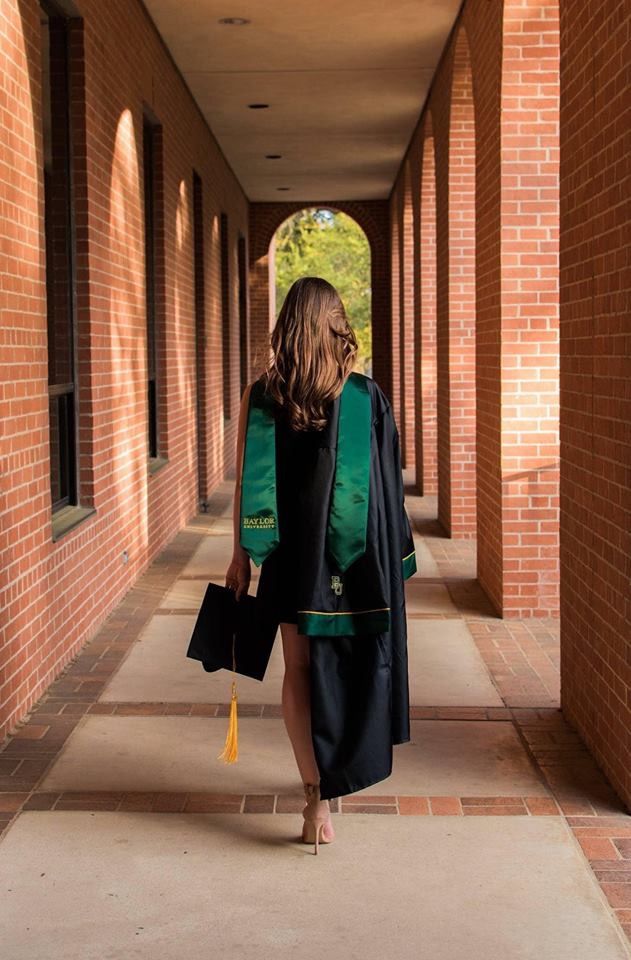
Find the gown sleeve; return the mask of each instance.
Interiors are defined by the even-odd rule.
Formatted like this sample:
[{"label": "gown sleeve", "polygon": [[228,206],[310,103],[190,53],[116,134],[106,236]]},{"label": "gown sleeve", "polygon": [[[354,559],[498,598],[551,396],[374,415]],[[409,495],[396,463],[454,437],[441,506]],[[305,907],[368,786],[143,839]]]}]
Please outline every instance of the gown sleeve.
[{"label": "gown sleeve", "polygon": [[390,403],[383,395],[385,403],[376,423],[384,488],[389,509],[389,521],[395,529],[391,531],[398,549],[401,565],[402,578],[407,579],[417,572],[417,566],[415,548],[410,521],[405,507],[399,435]]}]

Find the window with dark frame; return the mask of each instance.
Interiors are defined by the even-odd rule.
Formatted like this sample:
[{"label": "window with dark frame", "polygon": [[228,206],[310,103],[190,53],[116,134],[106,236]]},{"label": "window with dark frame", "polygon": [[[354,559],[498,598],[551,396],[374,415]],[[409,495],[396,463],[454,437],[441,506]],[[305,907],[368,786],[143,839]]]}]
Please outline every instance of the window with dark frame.
[{"label": "window with dark frame", "polygon": [[67,16],[53,4],[43,0],[40,4],[40,29],[45,247],[50,451],[50,481],[53,512],[78,503],[78,446],[77,435],[78,409],[76,308],[75,297],[73,195],[69,76],[70,66]]},{"label": "window with dark frame", "polygon": [[143,155],[144,201],[145,280],[147,347],[148,433],[148,457],[158,458],[158,397],[156,331],[156,134],[157,126],[154,121],[145,114],[143,118]]},{"label": "window with dark frame", "polygon": [[223,374],[223,410],[225,419],[230,419],[232,415],[231,339],[230,306],[229,234],[228,227],[228,215],[222,212],[220,216],[220,250],[221,272],[221,299]]},{"label": "window with dark frame", "polygon": [[238,289],[239,301],[239,325],[240,365],[240,390],[241,396],[248,382],[249,364],[248,341],[247,291],[247,255],[246,240],[244,236],[240,234],[238,240],[238,277],[239,285]]}]

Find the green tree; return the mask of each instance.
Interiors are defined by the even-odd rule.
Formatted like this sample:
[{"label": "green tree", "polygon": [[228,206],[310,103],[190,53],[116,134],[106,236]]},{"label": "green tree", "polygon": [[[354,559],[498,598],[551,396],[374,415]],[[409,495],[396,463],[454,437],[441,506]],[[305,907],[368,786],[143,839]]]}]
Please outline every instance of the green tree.
[{"label": "green tree", "polygon": [[355,369],[370,375],[372,367],[370,248],[364,231],[352,218],[341,212],[316,207],[303,209],[290,217],[276,230],[275,277],[277,314],[292,283],[301,276],[319,276],[329,281],[338,290],[359,344],[359,350]]}]

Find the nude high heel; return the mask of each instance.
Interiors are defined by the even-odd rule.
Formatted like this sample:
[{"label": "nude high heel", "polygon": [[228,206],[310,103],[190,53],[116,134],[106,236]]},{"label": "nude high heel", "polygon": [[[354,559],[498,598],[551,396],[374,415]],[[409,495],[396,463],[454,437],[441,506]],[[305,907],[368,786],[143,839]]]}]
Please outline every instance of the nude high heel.
[{"label": "nude high heel", "polygon": [[318,854],[318,845],[320,840],[324,843],[332,842],[332,838],[324,838],[324,827],[329,820],[330,813],[328,800],[321,800],[320,795],[320,788],[318,783],[303,783],[307,804],[303,811],[304,822],[303,826],[302,839],[305,843],[315,843],[314,853]]}]

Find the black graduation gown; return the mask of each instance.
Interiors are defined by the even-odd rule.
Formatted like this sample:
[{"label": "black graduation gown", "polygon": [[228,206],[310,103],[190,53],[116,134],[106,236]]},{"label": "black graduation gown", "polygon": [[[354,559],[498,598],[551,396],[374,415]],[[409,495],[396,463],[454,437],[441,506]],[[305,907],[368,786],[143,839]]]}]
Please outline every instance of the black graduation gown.
[{"label": "black graduation gown", "polygon": [[389,777],[392,770],[392,745],[410,741],[407,641],[404,579],[416,571],[414,544],[404,502],[398,434],[389,400],[375,381],[366,377],[372,412],[366,551],[341,574],[327,551],[326,536],[329,507],[334,477],[340,397],[333,402],[327,428],[288,438],[289,427],[278,417],[276,427],[276,481],[280,544],[262,561],[257,596],[265,620],[279,623],[293,609],[298,610],[299,629],[310,636],[311,727],[314,751],[320,774],[320,796],[325,799],[348,794]]}]

